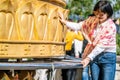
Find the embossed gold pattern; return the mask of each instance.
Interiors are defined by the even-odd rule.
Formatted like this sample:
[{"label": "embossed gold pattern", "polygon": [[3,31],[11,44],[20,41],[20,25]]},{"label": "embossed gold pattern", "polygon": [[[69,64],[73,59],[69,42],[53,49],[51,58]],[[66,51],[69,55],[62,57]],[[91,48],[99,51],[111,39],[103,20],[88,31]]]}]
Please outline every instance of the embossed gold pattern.
[{"label": "embossed gold pattern", "polygon": [[59,20],[59,17],[58,12],[62,12],[66,18],[69,12],[69,10],[65,9],[66,4],[64,0],[22,0],[1,0],[0,3],[0,58],[16,58],[31,57],[36,58],[36,57],[40,58],[40,57],[44,58],[45,57],[49,57],[64,56],[65,54],[64,47],[65,43],[64,42],[64,38],[66,33],[66,29],[64,25],[63,26]]}]

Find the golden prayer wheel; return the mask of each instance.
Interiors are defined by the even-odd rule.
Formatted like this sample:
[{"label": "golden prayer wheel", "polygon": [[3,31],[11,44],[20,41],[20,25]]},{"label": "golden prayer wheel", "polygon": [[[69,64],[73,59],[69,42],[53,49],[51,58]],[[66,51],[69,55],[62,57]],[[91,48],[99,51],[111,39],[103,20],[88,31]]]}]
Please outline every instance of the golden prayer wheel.
[{"label": "golden prayer wheel", "polygon": [[64,39],[66,32],[66,27],[59,21],[59,17],[58,12],[61,12],[67,19],[67,16],[69,12],[67,9],[65,9],[66,4],[64,0],[22,0],[0,0],[0,58],[42,58],[62,57],[65,55],[65,51],[64,46],[65,46]]}]

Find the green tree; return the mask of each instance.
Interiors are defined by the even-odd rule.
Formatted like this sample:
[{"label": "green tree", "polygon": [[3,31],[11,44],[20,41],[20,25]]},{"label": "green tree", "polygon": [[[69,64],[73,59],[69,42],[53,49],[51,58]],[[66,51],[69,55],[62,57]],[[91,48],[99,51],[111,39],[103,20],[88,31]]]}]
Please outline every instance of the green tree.
[{"label": "green tree", "polygon": [[116,0],[116,2],[117,3],[113,4],[113,8],[115,12],[119,10],[120,10],[120,0]]},{"label": "green tree", "polygon": [[120,55],[120,34],[117,34],[116,37],[117,49],[117,55]]},{"label": "green tree", "polygon": [[[69,3],[68,3],[66,8],[70,10],[70,15],[74,14],[75,15],[79,15],[85,18],[87,18],[88,15],[92,13],[93,9],[94,6],[97,1],[100,1],[98,0],[70,0]],[[120,0],[109,0],[111,3],[113,7],[114,12],[118,11],[119,9],[120,11],[120,7],[119,3],[120,5]]]},{"label": "green tree", "polygon": [[69,1],[69,2],[66,8],[70,10],[70,15],[75,14],[76,15],[80,15],[84,17],[85,18],[92,12],[93,4],[93,0],[73,0]]}]

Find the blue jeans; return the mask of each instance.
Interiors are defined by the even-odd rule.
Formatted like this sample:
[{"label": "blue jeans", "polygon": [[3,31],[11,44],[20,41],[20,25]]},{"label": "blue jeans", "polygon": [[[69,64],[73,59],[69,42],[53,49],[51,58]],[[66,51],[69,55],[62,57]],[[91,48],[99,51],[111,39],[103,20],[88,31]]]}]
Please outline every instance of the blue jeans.
[{"label": "blue jeans", "polygon": [[99,55],[90,63],[91,73],[92,80],[114,80],[116,68],[116,53],[108,52],[104,52]]},{"label": "blue jeans", "polygon": [[89,72],[89,66],[88,66],[84,68],[82,74],[82,80],[90,80],[89,77],[90,77]]}]

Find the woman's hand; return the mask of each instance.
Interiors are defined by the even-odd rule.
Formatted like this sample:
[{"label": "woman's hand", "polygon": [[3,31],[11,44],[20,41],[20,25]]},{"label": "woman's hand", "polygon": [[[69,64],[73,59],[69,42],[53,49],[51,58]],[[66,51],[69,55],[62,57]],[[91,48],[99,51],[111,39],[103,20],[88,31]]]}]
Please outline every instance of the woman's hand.
[{"label": "woman's hand", "polygon": [[83,64],[83,68],[84,68],[89,64],[90,60],[90,58],[86,57],[88,58],[86,58],[81,61],[81,64]]},{"label": "woman's hand", "polygon": [[63,14],[60,12],[58,12],[60,19],[61,22],[65,24],[66,24],[66,21]]}]

